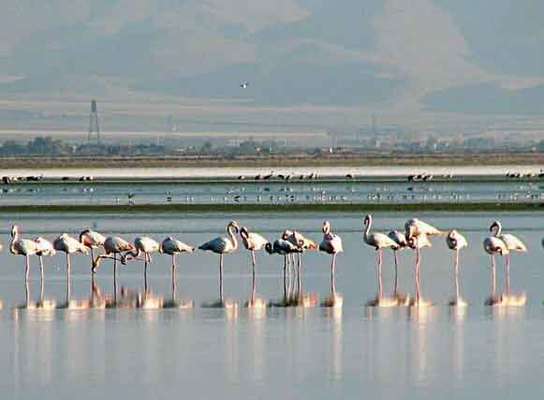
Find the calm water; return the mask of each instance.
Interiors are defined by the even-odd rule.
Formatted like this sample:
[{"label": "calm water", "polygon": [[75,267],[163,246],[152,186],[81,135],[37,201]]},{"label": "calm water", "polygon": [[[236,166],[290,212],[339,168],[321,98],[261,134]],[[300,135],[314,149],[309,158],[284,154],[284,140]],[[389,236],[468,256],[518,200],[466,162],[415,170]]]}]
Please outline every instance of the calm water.
[{"label": "calm water", "polygon": [[[171,234],[196,245],[220,234],[231,217],[273,239],[286,227],[295,227],[319,241],[322,220],[326,216],[343,239],[345,251],[338,259],[336,286],[345,301],[341,310],[321,307],[248,309],[243,305],[252,295],[248,253],[242,250],[226,258],[225,295],[240,305],[233,310],[200,307],[217,299],[218,257],[200,252],[179,259],[176,293],[172,293],[168,256],[154,255],[148,281],[148,293],[144,293],[142,265],[135,262],[118,271],[117,298],[124,308],[108,309],[24,309],[41,300],[49,304],[84,307],[113,299],[111,264],[103,265],[92,288],[87,256],[74,257],[71,293],[67,293],[63,255],[46,260],[46,284],[41,294],[37,264],[33,259],[32,278],[27,299],[23,279],[24,259],[1,252],[0,295],[4,307],[0,314],[1,385],[5,398],[95,398],[99,396],[130,398],[254,398],[407,398],[510,398],[514,396],[533,399],[544,392],[541,377],[544,371],[544,324],[542,252],[540,241],[544,234],[544,213],[508,213],[502,214],[423,213],[419,216],[443,229],[456,227],[466,235],[470,246],[461,255],[463,296],[472,304],[463,312],[456,312],[446,305],[452,293],[452,255],[441,238],[435,239],[432,248],[423,252],[423,295],[434,302],[434,306],[418,310],[408,308],[374,309],[363,305],[376,294],[375,252],[362,243],[362,215],[348,213],[272,215],[262,217],[254,214],[150,215],[125,216],[72,214],[4,215],[0,238],[6,247],[10,222],[18,222],[28,238],[40,234],[52,239],[58,232],[75,232],[89,225],[102,232],[120,234],[129,240],[143,232],[159,239]],[[514,291],[528,293],[528,305],[522,308],[486,307],[482,305],[489,292],[489,259],[480,244],[494,218],[500,218],[506,230],[517,233],[528,244],[529,254],[513,256],[512,283]],[[257,294],[268,302],[282,298],[281,257],[258,254]],[[329,258],[321,253],[305,254],[304,292],[322,300],[329,295]],[[413,293],[413,253],[401,253],[401,290]],[[401,227],[408,215],[393,213],[374,214],[377,231]],[[179,303],[194,303],[193,309],[131,309],[132,305],[168,303],[174,295]],[[387,252],[385,260],[386,291],[391,289],[392,256]],[[502,264],[499,260],[499,275],[502,279]]]}]

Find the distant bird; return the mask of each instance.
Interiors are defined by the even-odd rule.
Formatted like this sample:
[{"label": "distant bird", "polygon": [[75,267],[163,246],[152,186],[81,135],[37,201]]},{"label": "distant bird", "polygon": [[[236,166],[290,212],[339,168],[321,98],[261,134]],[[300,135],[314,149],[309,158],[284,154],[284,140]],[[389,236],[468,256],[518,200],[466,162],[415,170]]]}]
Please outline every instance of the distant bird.
[{"label": "distant bird", "polygon": [[35,241],[28,239],[21,238],[18,225],[13,225],[11,231],[10,252],[15,255],[20,255],[25,256],[25,282],[28,281],[29,275],[29,270],[30,266],[29,259],[30,256],[35,255],[38,250],[38,245]]},{"label": "distant bird", "polygon": [[421,233],[420,235],[414,236],[408,238],[408,246],[412,249],[416,251],[415,274],[416,296],[415,301],[415,305],[422,305],[421,286],[420,272],[421,262],[421,254],[420,249],[427,247],[432,247],[427,234]]},{"label": "distant bird", "polygon": [[71,266],[70,255],[74,253],[79,253],[88,254],[88,249],[84,245],[77,240],[66,233],[63,233],[58,237],[54,240],[53,245],[54,249],[58,251],[66,253],[67,273],[67,277],[69,278],[71,271]]},{"label": "distant bird", "polygon": [[284,256],[284,267],[283,265],[284,279],[285,279],[288,266],[288,259],[291,254],[298,253],[302,252],[302,248],[299,247],[287,240],[282,239],[278,239],[271,243],[270,242],[265,245],[265,249],[268,254],[276,254]]},{"label": "distant bird", "polygon": [[240,83],[240,87],[244,89],[245,89],[249,86],[249,82],[248,81],[244,81]]},{"label": "distant bird", "polygon": [[133,251],[135,248],[133,244],[127,241],[120,237],[116,236],[110,236],[105,239],[103,246],[105,253],[98,256],[93,260],[92,269],[92,274],[96,273],[100,265],[101,260],[106,258],[113,260],[113,265],[114,279],[116,276],[116,264],[118,260],[123,261],[121,257],[118,259],[116,255],[122,255],[123,253]]},{"label": "distant bird", "polygon": [[405,234],[396,230],[392,231],[388,232],[387,236],[395,242],[395,245],[390,247],[393,251],[394,255],[395,268],[394,283],[393,296],[398,296],[398,257],[397,252],[402,250],[409,246],[408,245]]},{"label": "distant bird", "polygon": [[509,250],[504,241],[494,236],[484,238],[483,245],[485,251],[491,256],[491,296],[487,303],[488,304],[492,304],[497,301],[496,266],[495,258],[495,254],[498,254],[502,256],[509,254]]},{"label": "distant bird", "polygon": [[43,256],[52,256],[56,254],[55,250],[52,243],[46,239],[42,237],[38,237],[34,239],[37,247],[36,254],[39,257],[41,281],[43,282],[44,277]]},{"label": "distant bird", "polygon": [[144,286],[147,291],[147,270],[148,266],[152,261],[151,254],[159,251],[160,247],[159,243],[150,237],[144,236],[134,238],[134,249],[125,253],[125,254],[121,256],[122,263],[125,264],[127,260],[134,259],[141,259],[140,257],[143,253],[144,269]]},{"label": "distant bird", "polygon": [[263,250],[268,242],[268,240],[259,234],[255,232],[249,232],[247,227],[240,227],[239,233],[243,244],[246,249],[251,252],[252,262],[252,275],[255,276],[256,258],[255,252]]},{"label": "distant bird", "polygon": [[184,253],[192,253],[195,249],[195,248],[180,241],[170,236],[162,241],[159,251],[163,254],[171,255],[172,259],[172,268],[175,269],[176,267],[176,255]]},{"label": "distant bird", "polygon": [[455,297],[450,303],[450,305],[456,305],[458,306],[466,304],[462,299],[460,295],[459,276],[459,251],[463,248],[467,247],[468,244],[466,238],[457,231],[455,230],[451,230],[446,237],[446,242],[449,249],[455,251],[454,266],[454,277]]},{"label": "distant bird", "polygon": [[498,221],[494,221],[490,227],[490,232],[496,237],[503,241],[509,251],[505,257],[505,291],[508,296],[510,293],[510,275],[511,253],[514,252],[526,252],[527,248],[523,242],[517,237],[511,234],[502,234],[502,224]]},{"label": "distant bird", "polygon": [[378,253],[377,270],[378,292],[378,301],[383,298],[383,280],[382,276],[383,254],[383,249],[388,248],[393,248],[397,243],[385,234],[380,232],[375,232],[369,233],[372,225],[372,216],[369,214],[365,216],[363,223],[364,229],[363,238],[364,242],[375,249]]},{"label": "distant bird", "polygon": [[94,259],[94,255],[93,250],[94,248],[103,247],[106,237],[99,233],[89,229],[87,229],[79,233],[79,241],[86,247],[90,250],[91,264]]},{"label": "distant bird", "polygon": [[235,234],[239,232],[239,224],[235,221],[230,221],[226,228],[228,237],[217,237],[199,246],[199,250],[210,251],[219,254],[219,280],[220,298],[220,302],[223,303],[223,264],[224,255],[234,252],[238,247],[238,243]]},{"label": "distant bird", "polygon": [[341,237],[333,233],[332,230],[331,225],[329,221],[325,221],[322,226],[323,238],[319,246],[319,250],[328,254],[332,255],[330,270],[331,287],[331,291],[333,294],[336,292],[335,287],[335,265],[336,257],[338,253],[343,252],[343,248],[342,241]]}]

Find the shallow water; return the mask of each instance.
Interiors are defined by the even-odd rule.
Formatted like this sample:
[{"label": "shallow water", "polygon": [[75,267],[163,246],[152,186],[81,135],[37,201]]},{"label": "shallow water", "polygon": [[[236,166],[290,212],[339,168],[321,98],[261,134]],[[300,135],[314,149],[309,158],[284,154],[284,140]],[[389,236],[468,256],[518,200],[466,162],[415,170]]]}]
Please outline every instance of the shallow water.
[{"label": "shallow water", "polygon": [[[230,309],[201,307],[218,299],[218,256],[200,252],[179,258],[175,296],[179,303],[194,303],[190,309],[136,309],[135,305],[152,308],[171,303],[172,293],[169,256],[154,255],[145,293],[141,262],[134,262],[120,269],[116,288],[118,308],[84,309],[91,304],[111,304],[114,293],[111,264],[103,263],[92,288],[87,256],[74,256],[71,290],[68,294],[61,254],[46,260],[46,283],[42,294],[44,303],[73,309],[29,309],[40,300],[39,272],[34,259],[27,300],[23,278],[24,259],[1,252],[0,295],[4,307],[0,314],[1,386],[7,398],[93,398],[102,395],[136,398],[163,398],[182,395],[194,398],[351,398],[363,395],[372,398],[484,398],[537,397],[543,390],[540,380],[544,369],[544,315],[540,240],[544,235],[544,213],[422,213],[418,216],[443,229],[457,228],[467,237],[470,247],[461,253],[462,294],[470,304],[465,310],[456,311],[447,305],[452,293],[452,255],[441,238],[434,239],[432,248],[423,250],[423,294],[435,305],[422,309],[403,307],[378,309],[363,306],[376,294],[375,252],[362,243],[362,215],[349,213],[283,215],[219,214],[113,216],[106,214],[41,214],[1,215],[5,221],[19,223],[28,238],[41,234],[51,239],[62,231],[75,233],[86,226],[131,238],[144,233],[159,239],[172,234],[195,246],[222,233],[231,218],[273,239],[286,227],[295,227],[318,241],[323,217],[329,219],[344,242],[345,253],[338,257],[336,286],[344,301],[342,308],[269,307],[262,309],[248,309],[243,306],[251,296],[251,278],[248,253],[242,250],[225,258],[225,294],[240,306]],[[527,307],[487,307],[482,305],[490,290],[489,259],[480,245],[492,220],[500,218],[505,229],[520,236],[529,247],[529,253],[513,256],[512,279],[513,291],[528,293]],[[267,302],[280,300],[283,294],[282,257],[258,254],[257,295]],[[329,256],[310,252],[304,256],[303,291],[316,300],[329,296]],[[375,230],[401,229],[408,216],[401,213],[378,213],[374,215]],[[401,291],[413,293],[413,253],[406,251],[401,254]],[[387,291],[391,291],[392,257],[388,251],[384,271]],[[9,227],[7,222],[0,232],[0,238],[6,247]],[[502,280],[502,259],[498,274]]]}]

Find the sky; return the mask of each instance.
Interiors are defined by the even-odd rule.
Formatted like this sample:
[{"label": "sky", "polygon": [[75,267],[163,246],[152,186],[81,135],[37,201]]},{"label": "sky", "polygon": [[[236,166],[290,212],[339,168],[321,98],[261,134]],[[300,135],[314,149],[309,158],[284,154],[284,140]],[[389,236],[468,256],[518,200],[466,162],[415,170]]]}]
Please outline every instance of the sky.
[{"label": "sky", "polygon": [[[84,93],[94,96],[149,94],[184,98],[236,100],[258,105],[287,107],[295,105],[353,106],[404,112],[415,110],[500,113],[542,113],[544,109],[544,3],[538,0],[257,0],[6,0],[0,15],[0,95],[51,96],[69,93]],[[240,82],[248,80],[250,84],[246,89],[240,88]]]}]

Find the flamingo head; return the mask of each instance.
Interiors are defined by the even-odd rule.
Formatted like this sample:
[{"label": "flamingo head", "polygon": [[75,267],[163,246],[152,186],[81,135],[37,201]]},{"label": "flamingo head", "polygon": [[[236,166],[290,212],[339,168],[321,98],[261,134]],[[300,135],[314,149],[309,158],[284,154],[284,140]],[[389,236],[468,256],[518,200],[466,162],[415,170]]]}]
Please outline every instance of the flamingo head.
[{"label": "flamingo head", "polygon": [[372,221],[372,217],[371,214],[367,214],[369,215],[366,215],[363,222],[364,226],[368,226]]},{"label": "flamingo head", "polygon": [[281,238],[283,239],[281,240],[286,240],[294,233],[290,230],[285,230],[282,234]]},{"label": "flamingo head", "polygon": [[241,237],[246,238],[248,237],[248,231],[247,227],[244,226],[240,228],[239,233]]},{"label": "flamingo head", "polygon": [[324,221],[322,229],[322,232],[325,234],[329,233],[331,229],[331,225],[329,221]]},{"label": "flamingo head", "polygon": [[269,254],[273,254],[273,248],[272,243],[269,242],[265,244],[265,251]]},{"label": "flamingo head", "polygon": [[491,225],[489,229],[490,232],[494,232],[495,235],[498,235],[500,232],[502,228],[501,223],[498,221],[494,221]]},{"label": "flamingo head", "polygon": [[236,231],[234,232],[238,233],[240,229],[240,227],[236,221],[230,221],[227,227],[229,228],[231,227]]},{"label": "flamingo head", "polygon": [[18,235],[19,231],[19,229],[18,225],[13,225],[11,231],[11,237],[14,238]]}]

